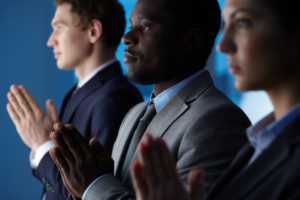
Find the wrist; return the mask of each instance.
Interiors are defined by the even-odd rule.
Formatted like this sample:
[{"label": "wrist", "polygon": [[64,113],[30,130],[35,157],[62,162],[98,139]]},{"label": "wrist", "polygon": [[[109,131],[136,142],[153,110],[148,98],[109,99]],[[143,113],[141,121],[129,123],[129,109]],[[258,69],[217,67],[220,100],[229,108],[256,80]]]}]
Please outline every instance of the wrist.
[{"label": "wrist", "polygon": [[41,140],[37,141],[33,144],[32,143],[31,149],[33,152],[37,151],[41,146],[50,141],[51,141],[50,138],[42,138],[44,139],[39,139]]},{"label": "wrist", "polygon": [[31,167],[35,169],[36,168],[38,167],[42,159],[49,150],[55,146],[52,141],[48,140],[50,141],[45,142],[44,144],[40,145],[40,147],[35,151],[32,150],[30,154],[30,161]]}]

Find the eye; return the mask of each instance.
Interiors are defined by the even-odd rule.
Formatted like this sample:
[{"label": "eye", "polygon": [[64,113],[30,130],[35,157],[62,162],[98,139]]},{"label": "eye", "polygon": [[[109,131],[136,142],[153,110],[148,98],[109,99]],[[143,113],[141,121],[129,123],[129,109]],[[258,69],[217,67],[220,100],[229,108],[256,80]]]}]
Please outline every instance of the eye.
[{"label": "eye", "polygon": [[150,24],[146,23],[144,24],[140,27],[144,30],[142,31],[147,31],[152,29],[152,26]]},{"label": "eye", "polygon": [[63,26],[61,25],[56,25],[54,28],[54,30],[59,31],[63,30]]},{"label": "eye", "polygon": [[143,30],[147,30],[146,31],[150,29],[150,27],[148,25],[144,25],[142,26]]},{"label": "eye", "polygon": [[236,28],[248,28],[252,25],[251,24],[250,20],[246,19],[237,19],[235,23]]}]

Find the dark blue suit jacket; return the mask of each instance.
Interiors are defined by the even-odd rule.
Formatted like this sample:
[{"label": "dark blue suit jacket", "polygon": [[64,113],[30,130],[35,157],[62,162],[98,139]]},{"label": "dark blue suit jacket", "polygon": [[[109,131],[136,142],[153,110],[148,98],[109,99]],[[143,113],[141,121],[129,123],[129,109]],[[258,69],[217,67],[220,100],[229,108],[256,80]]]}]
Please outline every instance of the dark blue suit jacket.
[{"label": "dark blue suit jacket", "polygon": [[[118,62],[116,62],[97,73],[94,77],[74,94],[73,93],[76,87],[76,85],[68,92],[63,101],[60,114],[60,122],[73,124],[86,139],[97,137],[101,144],[105,147],[108,152],[111,152],[115,140],[118,132],[119,127],[125,115],[131,107],[141,101],[142,101],[142,97],[136,88],[122,75],[122,71]],[[63,184],[60,174],[48,152],[41,161],[37,169],[33,171],[34,175],[43,182],[45,186],[44,191],[46,194],[47,200],[62,200],[67,198],[68,193]]]},{"label": "dark blue suit jacket", "polygon": [[300,200],[300,133],[300,118],[299,116],[291,122],[289,124],[260,155],[245,169],[246,166],[255,151],[249,143],[242,149],[230,166],[208,194],[206,200],[288,200]]}]

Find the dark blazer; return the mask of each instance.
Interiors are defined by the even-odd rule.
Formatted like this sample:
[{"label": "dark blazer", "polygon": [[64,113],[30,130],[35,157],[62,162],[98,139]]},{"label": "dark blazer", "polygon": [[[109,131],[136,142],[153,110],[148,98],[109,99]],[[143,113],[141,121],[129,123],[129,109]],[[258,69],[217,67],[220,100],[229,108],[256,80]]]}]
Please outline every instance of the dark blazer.
[{"label": "dark blazer", "polygon": [[[96,136],[109,153],[111,151],[115,140],[122,120],[130,108],[142,100],[141,96],[137,89],[122,75],[120,64],[116,62],[97,73],[94,77],[74,94],[72,93],[76,87],[76,85],[68,92],[63,101],[60,113],[60,120],[64,123],[72,123],[87,140]],[[34,172],[34,175],[44,183],[47,200],[59,200],[66,199],[68,195],[67,191],[64,186],[58,170],[56,167],[48,152],[41,161],[38,167]]]},{"label": "dark blazer", "polygon": [[[161,137],[167,144],[176,162],[176,166],[180,177],[184,184],[187,184],[187,176],[190,170],[197,167],[206,169],[205,180],[208,189],[216,181],[230,164],[239,150],[246,143],[245,130],[250,124],[247,116],[223,94],[215,88],[212,79],[207,71],[193,79],[179,90],[153,119],[147,128],[145,132],[149,133],[155,137]],[[86,195],[86,199],[93,200],[98,200],[103,199],[108,200],[135,199],[131,182],[129,171],[120,178],[120,174],[124,160],[128,147],[128,143],[131,139],[133,130],[147,102],[143,102],[131,109],[125,118],[120,128],[118,136],[113,149],[112,156],[115,162],[115,176],[110,175],[103,177],[92,185]],[[133,159],[137,159],[137,153],[135,153]]]},{"label": "dark blazer", "polygon": [[[242,149],[229,169],[228,169],[209,193],[207,199],[214,199],[235,200],[239,199],[246,200],[275,200],[300,199],[300,117],[298,117],[283,130],[283,131],[259,157],[250,165],[246,169],[244,168],[253,154],[254,150],[249,143]],[[242,168],[245,170],[241,172]]]}]

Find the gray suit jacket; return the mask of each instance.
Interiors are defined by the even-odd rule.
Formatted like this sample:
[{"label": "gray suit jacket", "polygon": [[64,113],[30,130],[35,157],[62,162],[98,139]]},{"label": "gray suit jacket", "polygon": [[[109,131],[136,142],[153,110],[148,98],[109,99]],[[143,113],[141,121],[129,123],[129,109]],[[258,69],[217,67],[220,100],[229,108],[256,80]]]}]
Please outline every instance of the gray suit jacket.
[{"label": "gray suit jacket", "polygon": [[[207,189],[212,185],[232,161],[238,151],[246,141],[245,134],[245,130],[250,124],[247,116],[223,94],[215,88],[208,72],[205,72],[194,79],[177,92],[175,95],[159,113],[155,116],[145,132],[150,133],[156,137],[162,137],[167,144],[176,162],[176,166],[180,177],[185,184],[187,183],[187,176],[189,171],[194,168],[199,167],[205,169],[205,178]],[[124,157],[126,153],[133,129],[139,119],[141,113],[147,104],[147,102],[143,102],[131,109],[123,121],[116,141],[113,149],[112,156],[115,162],[115,176],[109,175],[98,180],[88,191],[85,200],[95,200],[135,199],[134,193],[132,187],[129,173],[120,180],[119,176]],[[133,159],[137,158],[136,152]]]}]

